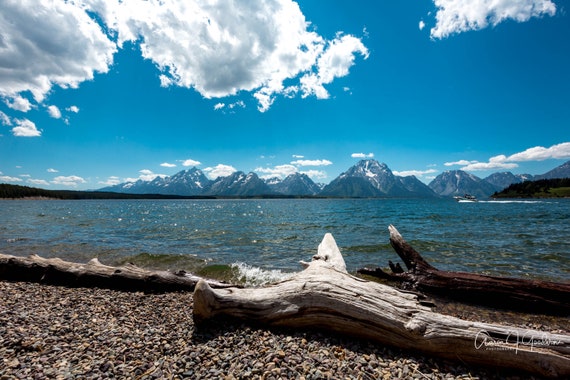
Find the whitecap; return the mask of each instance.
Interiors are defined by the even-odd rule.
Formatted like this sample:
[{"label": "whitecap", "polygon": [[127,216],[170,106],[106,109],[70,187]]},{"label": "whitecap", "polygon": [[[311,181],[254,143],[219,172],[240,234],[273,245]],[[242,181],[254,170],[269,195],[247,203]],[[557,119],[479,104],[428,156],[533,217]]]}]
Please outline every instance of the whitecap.
[{"label": "whitecap", "polygon": [[291,277],[294,274],[283,272],[280,270],[268,270],[246,264],[242,262],[237,262],[230,265],[232,269],[237,270],[238,281],[246,286],[261,286],[269,283],[273,283],[285,280]]}]

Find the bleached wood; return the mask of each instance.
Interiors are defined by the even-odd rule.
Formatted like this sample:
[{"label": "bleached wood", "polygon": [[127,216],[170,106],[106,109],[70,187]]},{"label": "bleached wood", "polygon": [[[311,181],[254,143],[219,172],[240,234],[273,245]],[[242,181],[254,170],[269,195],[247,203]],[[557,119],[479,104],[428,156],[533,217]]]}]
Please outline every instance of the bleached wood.
[{"label": "bleached wood", "polygon": [[[0,279],[48,283],[60,285],[112,288],[128,290],[155,291],[168,291],[193,290],[196,284],[201,278],[182,271],[175,273],[167,271],[154,271],[141,268],[129,263],[118,267],[103,265],[96,257],[84,264],[65,261],[58,258],[43,258],[37,255],[31,255],[27,257],[22,257],[0,254]],[[212,287],[227,287],[231,285],[212,280],[206,280]]]},{"label": "bleached wood", "polygon": [[305,269],[287,280],[260,288],[237,288],[213,289],[204,281],[198,281],[194,293],[194,322],[201,324],[217,316],[227,316],[260,322],[275,326],[285,326],[295,328],[318,328],[372,340],[384,344],[465,362],[492,366],[513,368],[544,376],[559,377],[570,376],[570,336],[504,326],[467,321],[433,312],[419,302],[416,295],[400,291],[388,286],[354,277],[347,273],[345,263],[332,235],[326,234],[315,256]]}]

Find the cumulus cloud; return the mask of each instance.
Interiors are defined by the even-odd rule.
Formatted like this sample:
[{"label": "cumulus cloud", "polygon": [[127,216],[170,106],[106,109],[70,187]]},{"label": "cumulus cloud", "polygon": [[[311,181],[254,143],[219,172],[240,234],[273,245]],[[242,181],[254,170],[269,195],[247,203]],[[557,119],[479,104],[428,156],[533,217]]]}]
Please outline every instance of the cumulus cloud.
[{"label": "cumulus cloud", "polygon": [[[139,42],[143,57],[154,62],[161,73],[161,85],[193,88],[206,98],[218,98],[234,95],[241,91],[252,91],[261,111],[268,110],[277,95],[292,96],[302,87],[304,96],[313,95],[324,99],[329,95],[323,86],[336,78],[347,75],[357,53],[367,59],[368,51],[359,39],[353,36],[339,34],[329,41],[309,29],[310,24],[302,13],[297,3],[290,0],[219,2],[202,3],[196,1],[182,2],[169,0],[140,2],[130,1],[109,1],[89,0],[90,8],[100,15],[106,25],[117,33],[117,42],[120,47],[127,41]],[[282,83],[287,80],[299,80],[298,84],[286,86]],[[219,103],[213,107],[219,109],[223,104]]]},{"label": "cumulus cloud", "polygon": [[337,35],[337,37],[330,43],[319,57],[317,61],[317,70],[306,74],[300,79],[301,85],[302,97],[313,95],[320,99],[327,99],[330,95],[323,85],[331,83],[334,79],[345,76],[349,73],[349,69],[354,63],[355,57],[355,53],[360,53],[366,60],[370,54],[367,49],[362,43],[360,39],[350,35]]},{"label": "cumulus cloud", "polygon": [[427,174],[432,174],[437,172],[437,170],[433,169],[429,169],[425,170],[418,170],[398,171],[393,171],[393,174],[404,177],[407,176],[411,176],[422,177]]},{"label": "cumulus cloud", "polygon": [[325,171],[313,170],[309,170],[307,171],[303,171],[300,173],[305,174],[309,177],[314,180],[326,179],[327,178],[327,174]]},{"label": "cumulus cloud", "polygon": [[17,177],[13,177],[5,175],[2,175],[1,171],[0,174],[0,181],[5,182],[21,182],[22,180],[21,178]]},{"label": "cumulus cloud", "polygon": [[328,160],[324,159],[322,160],[300,160],[292,161],[291,163],[292,165],[305,166],[327,166],[332,164],[332,162]]},{"label": "cumulus cloud", "polygon": [[139,171],[140,175],[138,178],[144,181],[151,181],[156,178],[159,177],[167,177],[167,175],[165,174],[158,174],[148,169],[143,169]]},{"label": "cumulus cloud", "polygon": [[60,109],[56,106],[55,105],[51,105],[47,107],[48,112],[51,117],[56,119],[60,119],[62,116]]},{"label": "cumulus cloud", "polygon": [[[297,3],[291,0],[259,0],[228,2],[215,2],[160,0],[139,1],[129,0],[93,0],[71,1],[36,0],[9,0],[0,2],[0,23],[3,73],[0,79],[0,99],[12,110],[27,112],[43,102],[53,87],[76,88],[84,81],[93,80],[95,73],[108,73],[116,52],[128,42],[139,47],[143,58],[153,62],[158,70],[161,87],[176,86],[193,89],[206,98],[221,98],[249,91],[257,101],[259,111],[266,112],[277,97],[312,96],[322,99],[330,97],[326,85],[336,79],[347,75],[357,56],[368,58],[369,53],[359,37],[339,33],[329,39],[320,36],[306,19]],[[216,103],[214,110],[233,110],[246,107],[243,101],[231,103]],[[60,111],[53,106],[48,109],[52,117],[61,118]],[[65,109],[76,114],[80,110],[76,105]]]},{"label": "cumulus cloud", "polygon": [[97,183],[108,186],[112,186],[120,184],[121,182],[120,178],[116,176],[110,176],[107,180],[103,181],[100,181]]},{"label": "cumulus cloud", "polygon": [[228,176],[237,171],[238,170],[233,167],[229,165],[219,164],[214,167],[208,167],[203,170],[205,171],[210,179],[215,179],[219,177],[223,177]]},{"label": "cumulus cloud", "polygon": [[420,20],[419,23],[419,30],[423,30],[425,27],[425,22],[422,20]]},{"label": "cumulus cloud", "polygon": [[59,172],[59,171],[53,168],[49,168],[48,167],[47,172],[51,173],[55,173]]},{"label": "cumulus cloud", "polygon": [[255,172],[262,173],[260,177],[265,179],[269,178],[276,177],[284,178],[291,174],[298,172],[298,168],[293,165],[285,164],[283,165],[278,165],[272,168],[265,168],[259,167],[254,170]]},{"label": "cumulus cloud", "polygon": [[369,154],[361,153],[352,153],[351,156],[353,158],[372,158],[374,157],[374,153],[367,153]]},{"label": "cumulus cloud", "polygon": [[437,10],[435,27],[431,29],[430,34],[432,39],[440,39],[445,38],[451,35],[472,30],[478,30],[483,29],[489,26],[494,26],[508,19],[520,22],[528,21],[530,18],[544,16],[553,16],[556,12],[556,5],[550,0],[439,0],[433,0]]},{"label": "cumulus cloud", "polygon": [[31,179],[31,178],[26,181],[26,182],[34,185],[39,185],[48,186],[50,185],[48,181],[41,179]]},{"label": "cumulus cloud", "polygon": [[448,166],[463,165],[461,166],[473,164],[479,162],[474,160],[472,161],[464,160],[460,160],[459,161],[451,162],[447,162],[443,164],[446,166]]},{"label": "cumulus cloud", "polygon": [[41,136],[41,132],[37,129],[35,123],[27,119],[14,119],[14,122],[16,125],[12,130],[13,135],[19,137],[37,137]]},{"label": "cumulus cloud", "polygon": [[7,116],[4,112],[0,111],[0,123],[5,126],[11,126],[12,124],[12,123],[8,115]]},{"label": "cumulus cloud", "polygon": [[518,162],[525,161],[540,161],[548,159],[565,159],[570,158],[570,142],[564,142],[547,148],[539,146],[534,147],[526,150],[522,152],[514,154],[505,159],[508,161],[514,161]]},{"label": "cumulus cloud", "polygon": [[101,29],[97,22],[92,19],[82,4],[76,2],[24,0],[10,0],[0,2],[0,30],[2,30],[2,59],[3,73],[0,79],[0,95],[9,107],[24,112],[29,111],[32,106],[30,99],[24,98],[21,93],[29,91],[35,102],[42,102],[49,91],[55,85],[65,88],[75,88],[83,81],[93,79],[95,72],[107,72],[117,49],[115,45]]},{"label": "cumulus cloud", "polygon": [[166,162],[162,163],[159,165],[162,167],[166,167],[171,168],[176,167],[176,164],[173,164]]},{"label": "cumulus cloud", "polygon": [[[9,93],[8,91],[4,91],[0,88],[0,96],[6,96],[5,103],[9,108],[19,111],[23,112],[27,112],[32,109],[32,103],[28,99],[24,98],[16,93]],[[4,81],[0,80],[0,84]]]},{"label": "cumulus cloud", "polygon": [[191,159],[187,159],[182,162],[182,165],[186,167],[191,166],[197,166],[201,165],[201,162]]},{"label": "cumulus cloud", "polygon": [[54,178],[51,182],[53,184],[72,187],[76,187],[77,185],[82,184],[87,182],[86,180],[79,176],[73,175],[69,176],[58,176]]},{"label": "cumulus cloud", "polygon": [[570,158],[570,142],[564,142],[547,148],[540,146],[529,148],[521,152],[507,156],[503,154],[492,157],[486,162],[462,160],[454,162],[448,162],[444,164],[445,166],[462,165],[461,170],[470,171],[500,169],[511,169],[519,166],[516,162],[531,161],[542,161],[548,159],[566,159]]}]

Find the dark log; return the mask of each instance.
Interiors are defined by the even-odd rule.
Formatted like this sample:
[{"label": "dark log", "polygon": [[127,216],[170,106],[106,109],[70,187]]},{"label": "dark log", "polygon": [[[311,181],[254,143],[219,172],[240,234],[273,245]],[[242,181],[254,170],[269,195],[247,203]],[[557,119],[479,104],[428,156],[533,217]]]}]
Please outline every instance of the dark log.
[{"label": "dark log", "polygon": [[439,270],[431,265],[412,247],[406,242],[394,226],[389,226],[390,236],[390,243],[405,264],[407,272],[392,269],[392,273],[385,272],[380,268],[371,269],[365,268],[358,270],[359,273],[399,282],[404,289],[411,289],[435,295],[443,296],[467,303],[472,303],[512,310],[558,315],[570,315],[570,283],[559,283],[546,281],[482,275],[463,272],[452,272]]},{"label": "dark log", "polygon": [[281,282],[260,288],[238,288],[213,289],[204,281],[198,282],[194,294],[194,320],[199,328],[207,328],[206,322],[214,321],[217,316],[231,317],[293,328],[317,328],[366,339],[385,345],[408,349],[467,363],[522,370],[534,374],[556,378],[570,378],[570,336],[487,323],[471,322],[433,312],[419,301],[416,295],[398,290],[393,287],[351,276],[347,271],[344,260],[331,234],[326,234],[311,263],[305,263],[306,269]]},{"label": "dark log", "polygon": [[[84,264],[69,262],[56,258],[47,259],[36,255],[32,255],[28,257],[22,257],[0,254],[0,280],[36,282],[74,287],[95,287],[134,291],[156,292],[177,291],[185,290],[192,291],[197,283],[201,278],[182,271],[175,272],[163,271],[151,271],[129,264],[118,267],[103,265],[95,258]],[[216,288],[233,286],[232,285],[213,280],[206,280],[211,286]]]}]

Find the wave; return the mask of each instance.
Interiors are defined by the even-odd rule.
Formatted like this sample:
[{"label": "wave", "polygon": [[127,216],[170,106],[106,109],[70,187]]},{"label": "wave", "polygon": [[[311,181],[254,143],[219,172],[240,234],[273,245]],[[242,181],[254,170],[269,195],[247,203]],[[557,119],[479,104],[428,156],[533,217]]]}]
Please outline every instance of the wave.
[{"label": "wave", "polygon": [[237,272],[233,275],[237,277],[237,282],[246,286],[262,286],[269,283],[273,283],[283,281],[291,277],[293,273],[282,272],[281,270],[266,270],[259,267],[252,266],[242,262],[237,262],[230,265],[231,268]]},{"label": "wave", "polygon": [[479,201],[479,203],[525,203],[529,204],[540,203],[544,203],[544,201],[536,200],[491,200],[489,201]]}]

